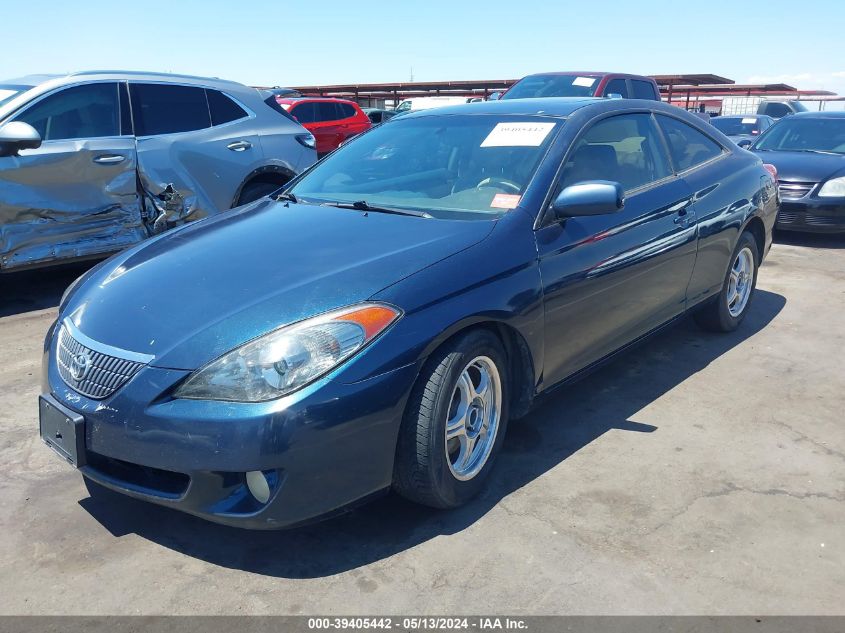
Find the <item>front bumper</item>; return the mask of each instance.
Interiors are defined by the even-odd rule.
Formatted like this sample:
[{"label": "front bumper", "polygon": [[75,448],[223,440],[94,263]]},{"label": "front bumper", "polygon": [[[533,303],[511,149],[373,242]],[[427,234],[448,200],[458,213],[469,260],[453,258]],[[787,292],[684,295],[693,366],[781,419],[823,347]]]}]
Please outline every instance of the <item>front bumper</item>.
[{"label": "front bumper", "polygon": [[776,228],[784,230],[805,232],[824,233],[845,233],[845,199],[839,198],[825,198],[807,197],[800,199],[783,199],[777,218]]},{"label": "front bumper", "polygon": [[[189,373],[184,371],[145,367],[113,395],[103,400],[88,399],[72,390],[62,381],[53,359],[56,342],[48,340],[44,356],[43,390],[58,402],[84,416],[85,456],[82,475],[121,493],[193,514],[216,522],[240,527],[268,529],[292,526],[334,512],[391,486],[396,440],[404,407],[419,367],[414,363],[349,385],[330,376],[278,401],[252,404],[173,399],[168,393]],[[262,470],[270,482],[271,492],[268,502],[259,503],[246,487],[245,472]]]}]

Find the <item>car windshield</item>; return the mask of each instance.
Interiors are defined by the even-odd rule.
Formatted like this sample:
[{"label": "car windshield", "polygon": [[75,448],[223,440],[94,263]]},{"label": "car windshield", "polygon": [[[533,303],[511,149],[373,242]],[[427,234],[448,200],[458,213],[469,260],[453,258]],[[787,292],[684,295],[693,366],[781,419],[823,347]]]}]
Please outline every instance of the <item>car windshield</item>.
[{"label": "car windshield", "polygon": [[533,75],[524,78],[512,86],[503,96],[503,100],[512,99],[554,97],[594,97],[595,90],[599,83],[599,78],[595,77],[571,75],[550,75]]},{"label": "car windshield", "polygon": [[540,116],[441,115],[403,118],[385,127],[378,127],[350,142],[322,161],[295,183],[289,191],[302,201],[333,204],[365,201],[367,205],[426,212],[437,217],[473,219],[500,215],[517,206],[562,121]]},{"label": "car windshield", "polygon": [[31,86],[11,85],[4,85],[0,84],[0,106],[2,106],[27,90],[31,89]]},{"label": "car windshield", "polygon": [[756,150],[802,151],[827,152],[845,154],[845,118],[830,118],[795,116],[791,116],[783,119],[768,130],[755,145]]},{"label": "car windshield", "polygon": [[759,134],[759,123],[756,117],[717,117],[710,120],[711,124],[726,135],[730,136],[741,135],[754,135]]}]

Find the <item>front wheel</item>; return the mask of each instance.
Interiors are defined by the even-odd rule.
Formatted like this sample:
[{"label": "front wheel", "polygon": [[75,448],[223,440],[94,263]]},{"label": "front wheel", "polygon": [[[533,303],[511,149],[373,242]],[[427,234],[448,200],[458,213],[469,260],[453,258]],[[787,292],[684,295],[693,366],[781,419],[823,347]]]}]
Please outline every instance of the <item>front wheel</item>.
[{"label": "front wheel", "polygon": [[400,431],[395,466],[394,487],[400,494],[413,501],[438,508],[456,507],[465,503],[480,491],[498,453],[505,433],[508,412],[506,355],[499,339],[488,330],[477,330],[461,336],[437,351],[426,364],[413,390]]},{"label": "front wheel", "polygon": [[758,266],[760,259],[756,240],[750,232],[746,231],[740,237],[731,258],[731,264],[724,279],[722,288],[718,296],[703,307],[695,314],[696,322],[705,329],[712,331],[729,332],[735,330],[744,319],[748,311],[756,286]]}]

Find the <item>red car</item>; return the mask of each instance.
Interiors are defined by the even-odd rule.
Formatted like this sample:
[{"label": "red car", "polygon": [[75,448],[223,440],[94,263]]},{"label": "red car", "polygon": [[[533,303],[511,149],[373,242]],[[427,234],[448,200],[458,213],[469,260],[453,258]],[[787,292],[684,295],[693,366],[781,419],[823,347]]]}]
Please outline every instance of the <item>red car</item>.
[{"label": "red car", "polygon": [[302,125],[315,136],[318,157],[325,155],[340,146],[346,140],[369,129],[372,125],[371,121],[355,102],[341,99],[316,97],[288,98],[277,97],[277,102]]}]

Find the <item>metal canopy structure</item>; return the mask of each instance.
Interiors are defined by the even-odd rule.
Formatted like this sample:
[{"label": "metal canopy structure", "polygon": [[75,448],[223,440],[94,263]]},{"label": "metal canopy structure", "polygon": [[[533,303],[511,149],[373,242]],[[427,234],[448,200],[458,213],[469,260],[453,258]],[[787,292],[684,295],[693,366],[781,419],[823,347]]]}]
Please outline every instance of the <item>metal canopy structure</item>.
[{"label": "metal canopy structure", "polygon": [[492,92],[508,90],[518,79],[495,79],[493,80],[473,80],[430,82],[402,82],[396,83],[346,84],[299,86],[294,88],[304,95],[313,96],[340,97],[357,99],[393,99],[397,101],[407,98],[426,96],[477,96],[487,98]]},{"label": "metal canopy structure", "polygon": [[[418,82],[337,84],[300,86],[294,88],[305,96],[340,97],[366,103],[383,100],[391,100],[395,103],[407,98],[431,96],[459,96],[487,98],[494,92],[508,90],[518,79],[491,79],[487,80],[436,81]],[[670,103],[682,101],[689,107],[690,101],[708,97],[781,95],[796,98],[836,96],[832,92],[820,90],[814,91],[799,90],[787,84],[737,84],[731,79],[719,75],[718,74],[659,74],[650,76],[657,82],[664,99]]]}]

